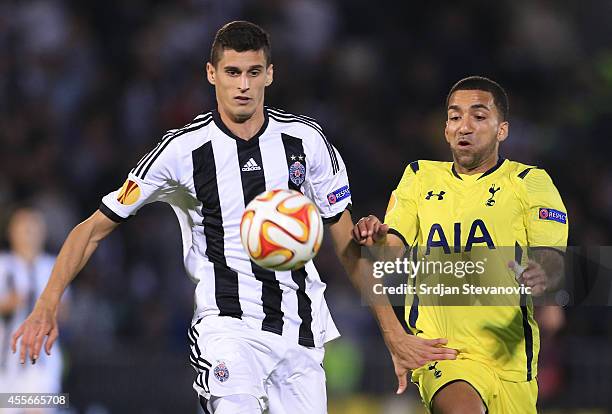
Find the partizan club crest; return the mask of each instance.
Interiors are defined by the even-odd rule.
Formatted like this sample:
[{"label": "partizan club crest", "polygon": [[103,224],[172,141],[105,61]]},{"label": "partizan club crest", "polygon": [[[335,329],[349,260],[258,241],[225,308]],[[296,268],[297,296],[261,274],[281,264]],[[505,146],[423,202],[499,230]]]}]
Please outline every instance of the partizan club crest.
[{"label": "partizan club crest", "polygon": [[289,177],[292,183],[299,187],[305,180],[306,170],[304,165],[300,161],[296,161],[289,167]]},{"label": "partizan club crest", "polygon": [[229,371],[227,367],[224,362],[220,362],[213,370],[214,374],[215,377],[218,381],[223,382],[227,381],[229,378]]}]

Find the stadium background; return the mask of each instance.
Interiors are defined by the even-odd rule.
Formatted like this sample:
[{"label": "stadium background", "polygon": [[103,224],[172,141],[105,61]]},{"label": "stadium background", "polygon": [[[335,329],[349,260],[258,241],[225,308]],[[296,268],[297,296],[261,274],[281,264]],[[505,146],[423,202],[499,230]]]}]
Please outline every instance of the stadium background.
[{"label": "stadium background", "polygon": [[[547,168],[564,198],[571,219],[570,245],[595,247],[609,245],[612,225],[612,179],[610,127],[612,111],[612,3],[608,1],[475,1],[405,8],[398,2],[299,0],[149,1],[6,1],[0,2],[0,210],[3,230],[10,209],[29,202],[43,209],[49,225],[49,250],[56,253],[69,230],[96,209],[103,195],[121,185],[127,172],[167,129],[180,126],[214,105],[214,92],[204,79],[203,70],[214,32],[228,20],[250,19],[271,32],[276,79],[267,93],[267,104],[317,118],[345,159],[351,179],[355,218],[372,212],[382,216],[389,195],[409,160],[450,158],[443,137],[445,93],[455,81],[469,74],[484,74],[505,85],[511,101],[510,137],[502,147],[503,156]],[[187,362],[186,330],[191,316],[194,291],[182,268],[178,226],[169,206],[152,205],[111,234],[73,285],[71,311],[61,328],[66,362],[64,384],[75,413],[140,412],[155,413],[194,412],[197,405],[191,389],[192,371]],[[390,360],[371,317],[359,300],[329,249],[323,249],[316,262],[329,285],[328,301],[344,337],[328,346],[328,383],[331,413],[391,413],[420,412],[415,386],[404,397],[394,397],[395,381]],[[540,406],[547,412],[612,412],[612,311],[604,307],[567,307],[564,326],[557,332],[543,330],[544,342],[540,360]]]}]

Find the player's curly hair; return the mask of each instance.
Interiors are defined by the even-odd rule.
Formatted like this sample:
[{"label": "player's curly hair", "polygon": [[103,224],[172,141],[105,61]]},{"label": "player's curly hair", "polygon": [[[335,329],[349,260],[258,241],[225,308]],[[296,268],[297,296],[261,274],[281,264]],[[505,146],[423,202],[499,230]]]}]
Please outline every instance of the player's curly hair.
[{"label": "player's curly hair", "polygon": [[271,63],[271,50],[269,34],[256,24],[246,21],[233,21],[220,28],[216,34],[211,48],[210,61],[212,65],[216,67],[217,63],[221,60],[222,52],[226,49],[234,50],[238,52],[263,50],[266,60],[266,66]]},{"label": "player's curly hair", "polygon": [[503,87],[496,82],[488,78],[481,76],[471,76],[460,80],[452,87],[446,99],[446,107],[448,107],[451,95],[456,91],[461,90],[478,90],[490,92],[494,99],[495,104],[501,117],[501,121],[507,120],[509,115],[509,103],[507,94]]}]

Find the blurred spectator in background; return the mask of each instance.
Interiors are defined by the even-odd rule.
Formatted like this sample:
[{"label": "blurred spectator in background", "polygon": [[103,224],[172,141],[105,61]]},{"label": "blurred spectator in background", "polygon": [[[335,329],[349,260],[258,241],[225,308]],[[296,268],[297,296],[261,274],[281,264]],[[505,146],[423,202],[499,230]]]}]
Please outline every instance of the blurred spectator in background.
[{"label": "blurred spectator in background", "polygon": [[[10,336],[31,311],[37,298],[45,287],[56,257],[44,252],[46,233],[46,225],[40,212],[31,208],[19,208],[11,216],[8,226],[8,237],[11,251],[0,254],[0,313],[2,317],[0,325],[0,392],[21,393],[59,393],[61,389],[62,355],[58,347],[54,356],[42,355],[35,365],[19,365],[18,356],[9,351]],[[30,414],[50,411],[46,409],[42,411],[27,408],[23,413]]]}]

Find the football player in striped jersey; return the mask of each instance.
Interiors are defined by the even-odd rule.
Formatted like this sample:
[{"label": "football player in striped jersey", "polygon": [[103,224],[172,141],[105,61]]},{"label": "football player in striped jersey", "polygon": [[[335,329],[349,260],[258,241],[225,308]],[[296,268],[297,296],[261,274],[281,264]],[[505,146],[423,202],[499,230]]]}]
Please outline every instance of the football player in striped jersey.
[{"label": "football player in striped jersey", "polygon": [[[172,207],[180,224],[185,269],[195,285],[195,311],[188,335],[191,345],[189,359],[196,372],[194,387],[205,411],[218,414],[257,413],[326,413],[325,375],[322,364],[325,343],[339,336],[324,298],[325,286],[311,260],[302,268],[289,271],[272,271],[260,267],[250,260],[240,241],[240,220],[246,204],[260,193],[274,189],[291,189],[302,192],[316,204],[342,262],[352,274],[358,256],[351,241],[352,222],[350,212],[351,196],[346,167],[339,153],[329,141],[318,123],[312,118],[264,106],[265,89],[273,83],[273,68],[268,34],[253,23],[238,21],[229,23],[217,32],[206,69],[206,78],[215,88],[217,108],[198,116],[186,126],[168,131],[151,151],[144,155],[128,174],[123,186],[107,194],[94,214],[71,231],[60,252],[47,285],[31,314],[13,335],[12,347],[23,364],[27,359],[38,360],[42,346],[48,354],[58,336],[56,310],[62,293],[87,262],[102,240],[146,204],[161,200]],[[399,325],[391,308],[383,306],[375,312],[380,320]],[[433,342],[422,346],[426,351],[440,352]]]}]

